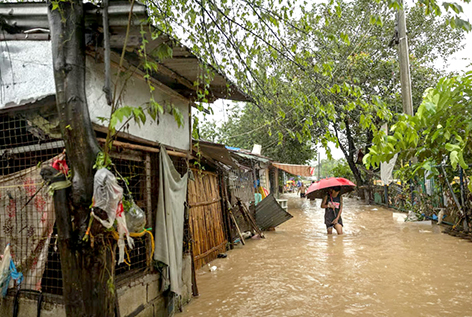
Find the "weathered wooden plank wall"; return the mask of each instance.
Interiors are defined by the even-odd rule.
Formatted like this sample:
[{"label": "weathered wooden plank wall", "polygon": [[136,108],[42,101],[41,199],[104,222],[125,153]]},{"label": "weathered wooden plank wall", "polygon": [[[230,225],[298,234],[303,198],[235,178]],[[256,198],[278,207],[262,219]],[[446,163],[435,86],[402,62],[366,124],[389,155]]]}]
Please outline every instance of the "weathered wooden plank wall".
[{"label": "weathered wooden plank wall", "polygon": [[193,242],[192,246],[193,250],[195,269],[198,269],[216,258],[218,254],[226,251],[227,240],[224,231],[221,197],[218,179],[218,175],[211,172],[193,170],[195,181],[189,181],[188,188],[188,197],[190,209],[189,212],[189,221],[191,234]]}]

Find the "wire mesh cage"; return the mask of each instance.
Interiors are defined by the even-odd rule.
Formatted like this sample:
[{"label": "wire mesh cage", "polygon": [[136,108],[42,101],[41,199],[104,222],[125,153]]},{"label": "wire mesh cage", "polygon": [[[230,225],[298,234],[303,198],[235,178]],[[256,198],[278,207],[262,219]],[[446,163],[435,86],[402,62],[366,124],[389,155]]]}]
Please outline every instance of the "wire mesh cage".
[{"label": "wire mesh cage", "polygon": [[47,124],[41,112],[28,112],[20,113],[11,112],[0,114],[0,128],[2,132],[0,139],[0,245],[3,249],[9,242],[11,246],[11,253],[18,270],[23,273],[24,279],[21,285],[21,289],[39,290],[49,287],[48,281],[42,278],[46,275],[60,277],[57,270],[53,268],[59,262],[59,258],[49,257],[48,252],[54,249],[55,237],[54,227],[55,219],[52,198],[48,193],[40,175],[40,165],[49,163],[63,151],[63,141],[57,138],[58,134],[53,131]]},{"label": "wire mesh cage", "polygon": [[[63,153],[64,145],[53,110],[50,108],[32,111],[0,113],[0,128],[3,132],[0,136],[0,247],[10,243],[14,261],[19,271],[26,277],[21,284],[21,289],[37,290],[45,293],[59,295],[63,295],[62,273],[52,197],[43,183],[40,173],[42,164],[50,164]],[[125,192],[129,192],[137,205],[147,213],[147,226],[152,228],[155,220],[152,212],[157,206],[159,177],[159,153],[147,153],[139,151],[121,151],[114,149],[112,155],[115,166],[114,172]],[[136,273],[142,272],[151,267],[151,241],[148,235],[134,238],[134,248],[127,251],[125,257],[128,264],[116,265],[116,277],[118,281]],[[182,157],[172,157],[175,168],[182,175],[188,171],[187,159]],[[187,215],[185,219],[184,252],[189,252],[188,245],[190,240]]]},{"label": "wire mesh cage", "polygon": [[[191,241],[192,239],[190,230],[189,215],[189,208],[185,208],[184,215],[184,223],[183,246],[183,253],[188,254],[191,252]],[[171,156],[171,159],[177,172],[182,176],[188,171],[188,166],[187,159],[181,157]]]},{"label": "wire mesh cage", "polygon": [[[137,157],[135,160],[123,159],[119,155],[115,155],[113,162],[116,168],[120,185],[125,189],[125,193],[130,194],[135,202],[141,209],[146,210],[146,172],[144,162]],[[134,242],[134,247],[132,250],[128,250],[125,256],[126,262],[116,266],[116,274],[117,278],[126,273],[141,271],[147,268],[149,263],[150,244],[146,242],[147,236],[133,238]],[[116,257],[118,257],[118,249],[117,251]]]}]

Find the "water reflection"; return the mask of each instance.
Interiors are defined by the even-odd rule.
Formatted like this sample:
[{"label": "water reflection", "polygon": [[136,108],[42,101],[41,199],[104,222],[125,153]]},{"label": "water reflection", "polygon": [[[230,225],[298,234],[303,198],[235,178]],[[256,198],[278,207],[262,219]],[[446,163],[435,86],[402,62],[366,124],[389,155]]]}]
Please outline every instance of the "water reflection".
[{"label": "water reflection", "polygon": [[248,241],[247,245],[228,252],[228,258],[215,260],[212,264],[219,268],[214,272],[200,270],[197,275],[201,296],[184,308],[185,312],[177,316],[306,316],[357,315],[394,316],[423,316],[472,315],[468,302],[472,299],[471,243],[441,233],[438,226],[409,224],[398,220],[398,216],[390,211],[377,207],[363,205],[356,200],[346,200],[343,215],[345,235],[327,235],[323,219],[324,213],[317,203],[289,195],[289,210],[295,217],[281,226],[274,232],[268,232],[265,240]]}]

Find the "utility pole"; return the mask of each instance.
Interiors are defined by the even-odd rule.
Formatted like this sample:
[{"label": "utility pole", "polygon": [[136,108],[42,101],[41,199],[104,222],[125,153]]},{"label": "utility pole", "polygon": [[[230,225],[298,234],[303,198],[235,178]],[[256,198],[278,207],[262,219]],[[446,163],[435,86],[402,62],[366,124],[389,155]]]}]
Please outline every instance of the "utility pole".
[{"label": "utility pole", "polygon": [[[400,0],[401,6],[397,13],[398,41],[399,58],[400,70],[400,76],[402,91],[402,96],[403,112],[408,115],[412,116],[414,115],[412,99],[411,80],[410,71],[409,52],[408,39],[406,27],[406,21],[404,7],[404,1]],[[412,163],[416,163],[417,161],[416,157],[412,158]]]},{"label": "utility pole", "polygon": [[398,40],[399,44],[398,47],[399,53],[400,75],[401,80],[402,96],[403,112],[409,115],[413,116],[413,108],[412,99],[411,82],[410,69],[409,54],[408,39],[407,35],[405,13],[403,5],[404,5],[403,0],[400,1],[401,7],[397,13]]}]

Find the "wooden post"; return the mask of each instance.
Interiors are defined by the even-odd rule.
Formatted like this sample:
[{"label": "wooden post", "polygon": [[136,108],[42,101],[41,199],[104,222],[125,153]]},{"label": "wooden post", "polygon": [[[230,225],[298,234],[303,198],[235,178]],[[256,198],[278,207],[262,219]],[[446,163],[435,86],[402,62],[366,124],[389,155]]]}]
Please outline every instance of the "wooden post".
[{"label": "wooden post", "polygon": [[[146,152],[145,157],[145,182],[146,188],[145,192],[146,202],[146,227],[148,228],[153,227],[152,218],[152,181],[151,156],[149,152]],[[149,249],[151,248],[152,244],[148,235],[146,235],[146,248]],[[152,260],[150,256],[150,252],[146,252],[146,262],[148,266],[150,265]]]},{"label": "wooden post", "polygon": [[274,172],[275,181],[276,193],[274,196],[278,199],[279,197],[280,199],[279,186],[279,170],[277,167]]},{"label": "wooden post", "polygon": [[[465,190],[464,185],[464,177],[463,168],[459,166],[460,187],[461,195],[461,205],[463,209],[465,206],[465,201],[464,194]],[[463,227],[464,231],[468,232],[469,230],[468,221],[468,217],[466,212],[464,212],[464,218]]]},{"label": "wooden post", "polygon": [[388,207],[389,207],[388,189],[388,185],[384,185],[384,195],[387,208]]},{"label": "wooden post", "polygon": [[229,215],[228,211],[231,206],[227,204],[231,203],[230,202],[228,195],[227,186],[223,175],[221,175],[220,178],[221,197],[222,209],[222,213],[223,219],[225,226],[226,231],[227,239],[229,243],[230,249],[233,249],[234,247],[232,243],[233,239],[231,232],[231,227]]},{"label": "wooden post", "polygon": [[145,167],[146,189],[146,207],[147,227],[152,227],[152,180],[151,157],[150,153],[147,152],[145,158]]}]

